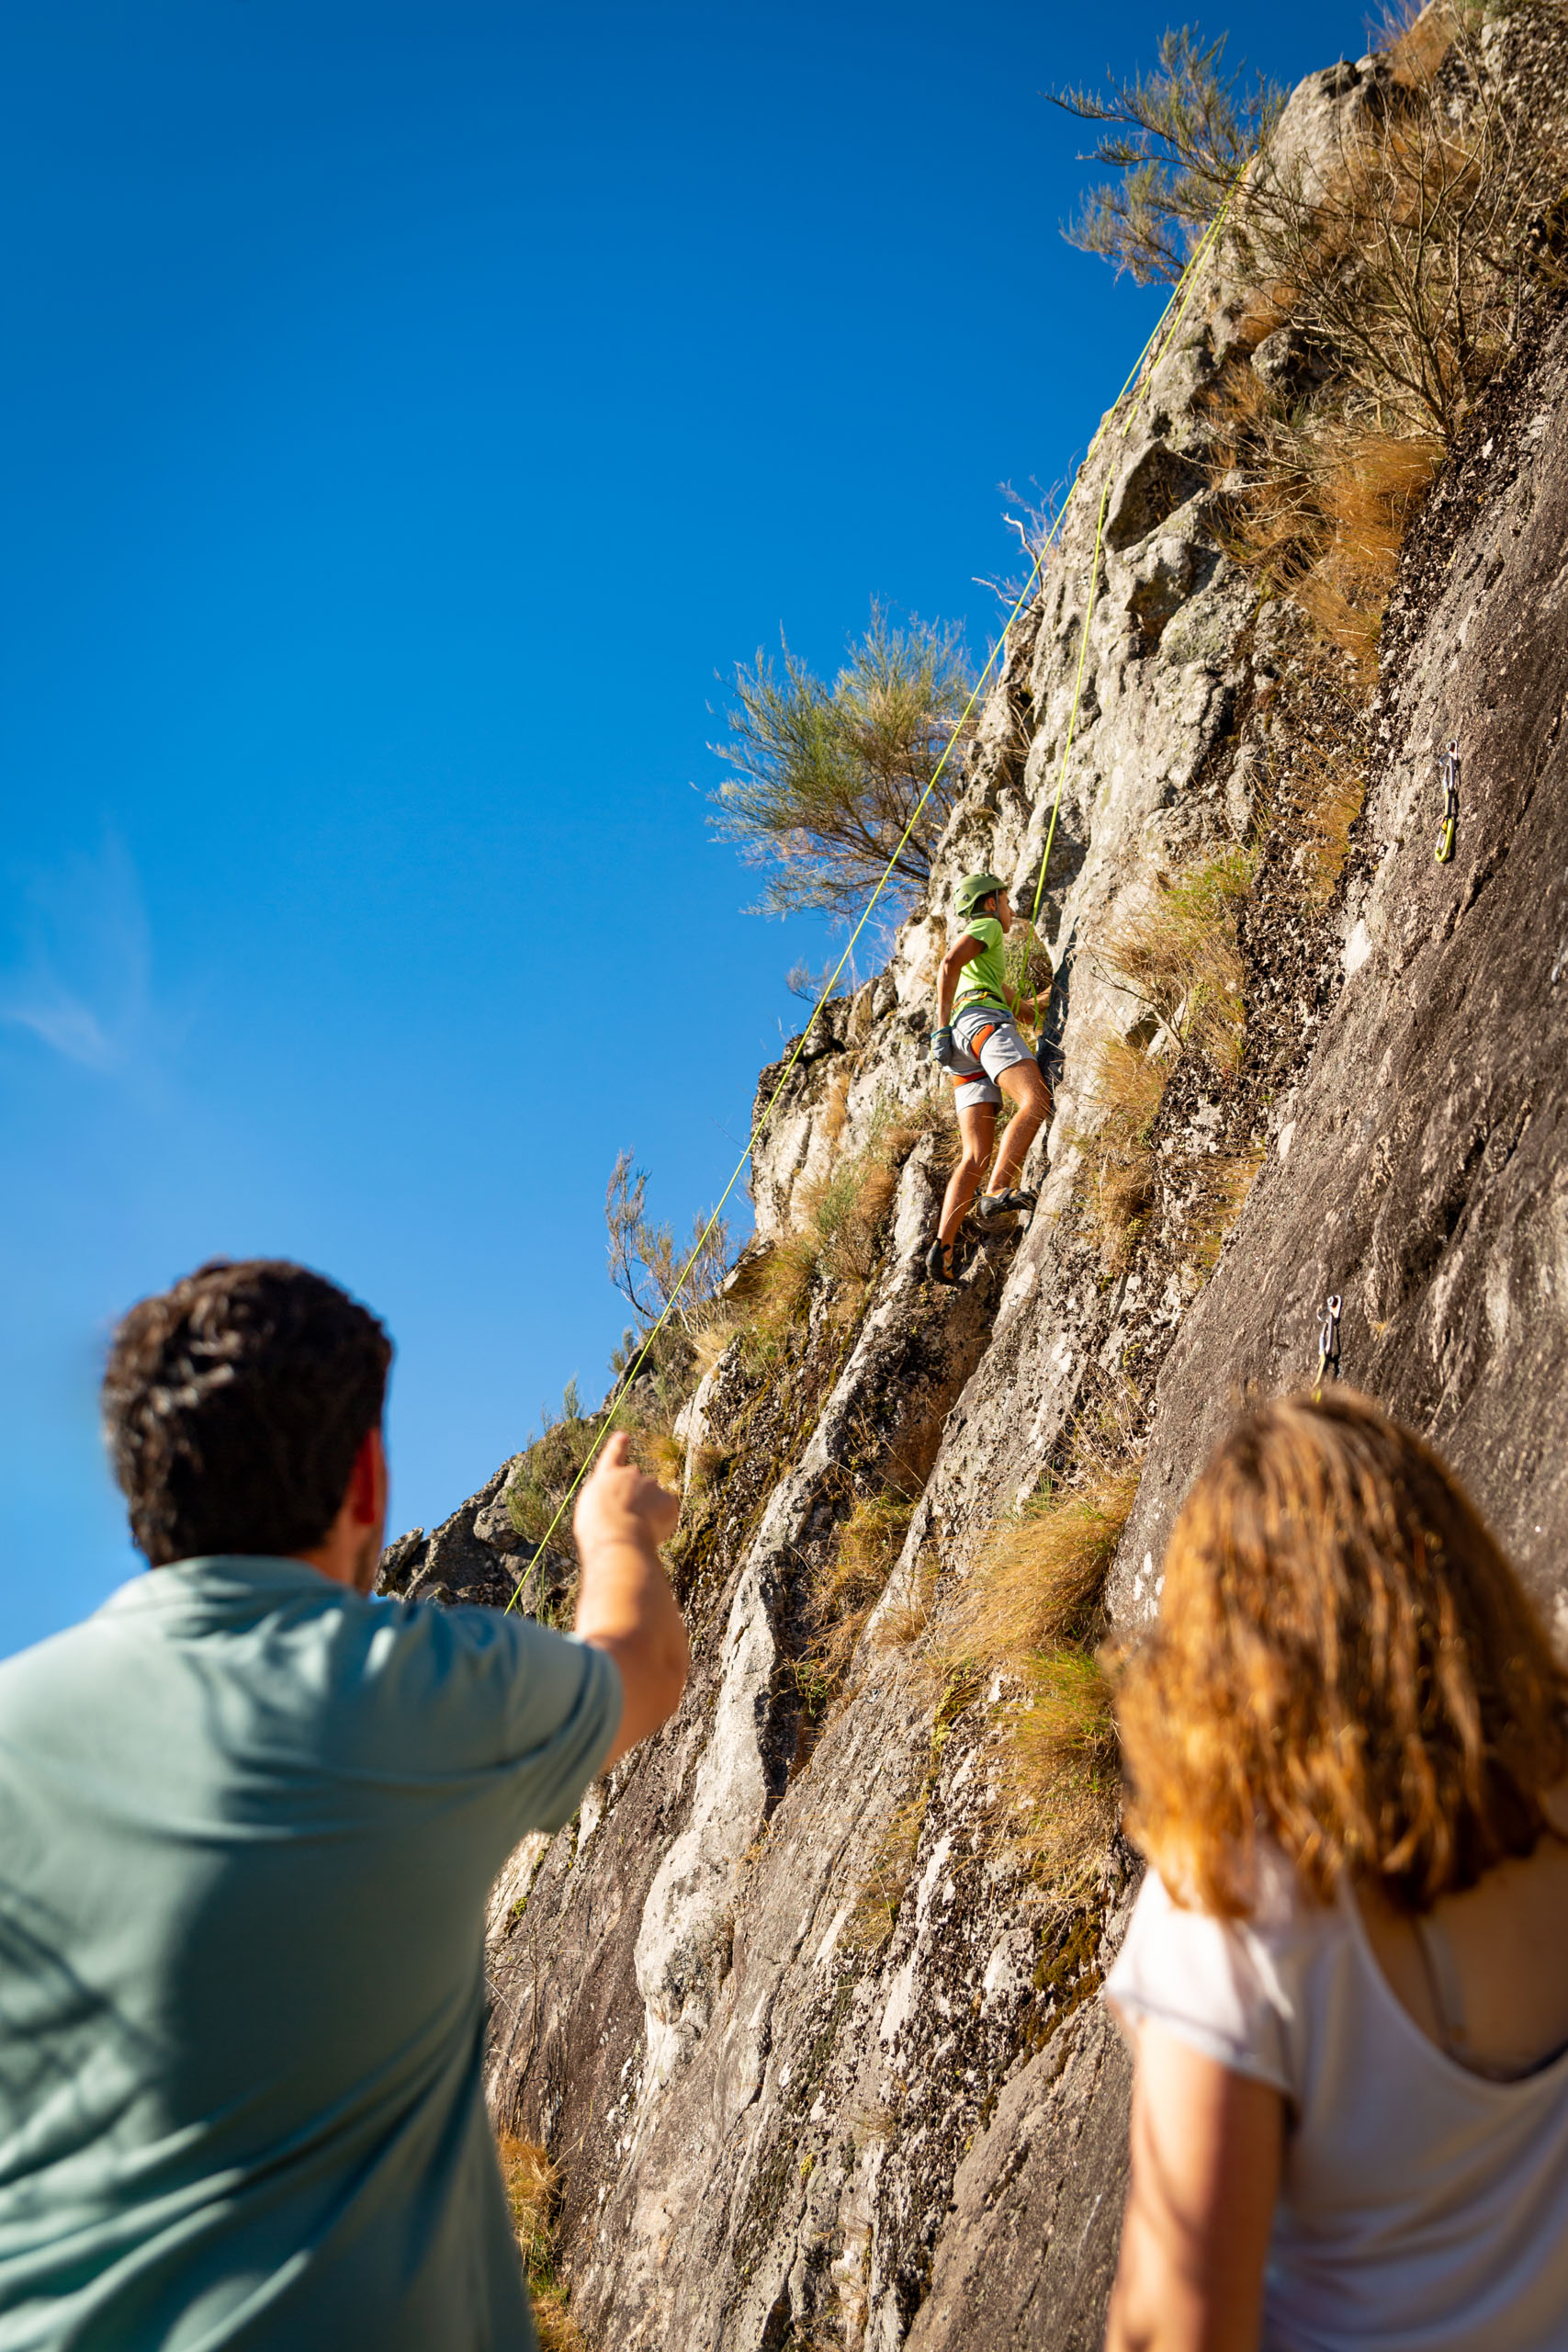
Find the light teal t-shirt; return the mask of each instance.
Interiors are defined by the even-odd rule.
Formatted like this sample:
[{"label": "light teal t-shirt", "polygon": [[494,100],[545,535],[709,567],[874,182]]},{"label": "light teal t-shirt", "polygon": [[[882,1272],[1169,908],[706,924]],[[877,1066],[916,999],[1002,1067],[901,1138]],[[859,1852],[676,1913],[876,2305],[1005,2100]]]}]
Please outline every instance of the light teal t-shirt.
[{"label": "light teal t-shirt", "polygon": [[192,1560],[136,1577],[85,1623],[0,1666],[0,2352],[528,2352],[535,2339],[480,2090],[483,1907],[496,1871],[525,1832],[561,1826],[606,1753],[620,1718],[620,1676],[604,1654],[498,1611],[369,1601],[287,1558]]}]

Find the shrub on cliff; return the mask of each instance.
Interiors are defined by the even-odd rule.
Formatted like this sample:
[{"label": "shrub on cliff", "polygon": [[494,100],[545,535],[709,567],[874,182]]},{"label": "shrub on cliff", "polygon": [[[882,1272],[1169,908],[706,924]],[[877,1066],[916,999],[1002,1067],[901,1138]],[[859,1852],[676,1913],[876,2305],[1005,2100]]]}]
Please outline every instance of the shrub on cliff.
[{"label": "shrub on cliff", "polygon": [[1302,390],[1365,428],[1451,440],[1475,395],[1511,345],[1523,288],[1537,262],[1528,231],[1562,185],[1562,157],[1499,80],[1484,38],[1495,10],[1459,0],[1434,0],[1395,39],[1375,74],[1345,66],[1347,114],[1325,140],[1280,135],[1281,93],[1260,82],[1245,96],[1222,69],[1224,40],[1201,49],[1189,30],[1165,34],[1157,69],[1098,94],[1066,90],[1055,102],[1102,128],[1091,157],[1122,175],[1091,190],[1068,239],[1145,280],[1179,277],[1199,230],[1228,201],[1229,261],[1253,284],[1256,340],[1289,323],[1306,370]]},{"label": "shrub on cliff", "polygon": [[1224,277],[1240,289],[1209,396],[1212,469],[1228,504],[1227,551],[1295,602],[1327,641],[1353,657],[1364,688],[1374,681],[1380,626],[1405,530],[1480,390],[1513,346],[1532,280],[1555,281],[1549,219],[1566,165],[1550,119],[1517,103],[1508,56],[1561,38],[1561,10],[1431,0],[1372,65],[1319,78],[1329,112],[1281,123],[1279,95],[1259,85],[1245,98],[1222,71],[1223,42],[1202,49],[1188,32],[1165,36],[1158,70],[1099,94],[1062,92],[1056,102],[1100,128],[1093,159],[1122,176],[1091,191],[1069,238],[1142,278],[1179,277],[1201,225],[1228,202]]},{"label": "shrub on cliff", "polygon": [[[654,1224],[646,1211],[647,1171],[634,1167],[631,1151],[619,1152],[606,1192],[605,1212],[610,1278],[637,1317],[637,1340],[661,1322],[691,1341],[711,1318],[730,1261],[730,1234],[725,1218],[695,1216],[690,1243],[677,1244],[670,1224]],[[613,1357],[613,1369],[625,1370],[626,1363]]]},{"label": "shrub on cliff", "polygon": [[728,741],[711,747],[735,772],[714,794],[714,830],[768,876],[759,911],[779,915],[807,910],[855,917],[892,858],[893,870],[883,904],[888,913],[901,910],[928,888],[932,850],[964,786],[967,728],[960,724],[974,684],[959,629],[913,619],[901,630],[874,604],[871,624],[829,686],[784,646],[782,678],[761,650],[752,668],[739,666]]},{"label": "shrub on cliff", "polygon": [[1077,88],[1046,94],[1054,104],[1082,119],[1103,127],[1089,159],[1121,175],[1088,191],[1077,220],[1063,230],[1068,242],[1111,263],[1140,285],[1179,280],[1192,249],[1252,155],[1265,142],[1283,107],[1283,92],[1259,78],[1247,89],[1238,74],[1224,72],[1224,35],[1204,47],[1190,28],[1168,29],[1160,40],[1156,68],[1100,94]]}]

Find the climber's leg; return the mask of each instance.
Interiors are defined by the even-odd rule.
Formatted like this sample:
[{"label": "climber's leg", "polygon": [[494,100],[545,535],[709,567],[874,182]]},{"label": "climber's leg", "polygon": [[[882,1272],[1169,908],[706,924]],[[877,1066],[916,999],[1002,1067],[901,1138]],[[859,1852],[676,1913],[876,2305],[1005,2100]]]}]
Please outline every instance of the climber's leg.
[{"label": "climber's leg", "polygon": [[998,1074],[997,1082],[1018,1108],[1004,1134],[988,1196],[1003,1193],[1016,1185],[1031,1146],[1051,1112],[1053,1099],[1035,1060],[1030,1059],[1013,1064]]},{"label": "climber's leg", "polygon": [[956,1237],[968,1205],[985,1176],[994,1148],[997,1105],[991,1102],[958,1105],[963,1154],[949,1178],[937,1237],[944,1247],[950,1247]]}]

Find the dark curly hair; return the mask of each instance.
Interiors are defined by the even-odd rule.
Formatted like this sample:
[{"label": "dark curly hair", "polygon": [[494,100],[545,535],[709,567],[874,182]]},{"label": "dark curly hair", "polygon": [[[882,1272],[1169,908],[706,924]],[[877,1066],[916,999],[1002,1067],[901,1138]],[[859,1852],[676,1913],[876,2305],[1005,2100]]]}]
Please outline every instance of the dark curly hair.
[{"label": "dark curly hair", "polygon": [[378,1319],[330,1280],[287,1261],[209,1261],[164,1293],[139,1302],[122,1319],[112,1343],[102,1387],[105,1430],[116,1476],[127,1498],[133,1538],[152,1566],[213,1553],[290,1555],[322,1540],[344,1501],[358,1447],[381,1417],[392,1345]]}]

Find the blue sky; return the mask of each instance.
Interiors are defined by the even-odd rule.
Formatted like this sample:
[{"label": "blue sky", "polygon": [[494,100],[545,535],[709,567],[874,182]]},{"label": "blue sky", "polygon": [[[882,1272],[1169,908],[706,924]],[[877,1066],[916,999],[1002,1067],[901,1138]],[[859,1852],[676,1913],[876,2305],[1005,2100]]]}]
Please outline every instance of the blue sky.
[{"label": "blue sky", "polygon": [[[1058,238],[1084,179],[1078,131],[1039,92],[1147,63],[1168,13],[881,3],[541,8],[491,0],[62,0],[0,9],[3,569],[0,572],[0,1650],[79,1616],[135,1566],[98,1447],[94,1391],[108,1329],[127,1303],[211,1254],[287,1253],[328,1270],[382,1312],[400,1344],[391,1409],[394,1527],[437,1521],[517,1445],[571,1374],[596,1398],[625,1318],[604,1272],[603,1188],[623,1144],[652,1170],[652,1204],[682,1226],[723,1184],[744,1141],[756,1072],[801,1017],[783,974],[826,936],[745,915],[754,884],[703,824],[722,673],[779,637],[829,671],[871,601],[965,622],[982,655],[998,607],[975,579],[1010,567],[998,485],[1066,478],[1159,307]],[[1365,46],[1359,10],[1248,4],[1205,26],[1283,81]]]}]

